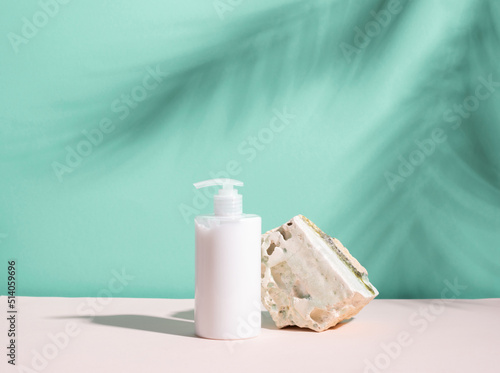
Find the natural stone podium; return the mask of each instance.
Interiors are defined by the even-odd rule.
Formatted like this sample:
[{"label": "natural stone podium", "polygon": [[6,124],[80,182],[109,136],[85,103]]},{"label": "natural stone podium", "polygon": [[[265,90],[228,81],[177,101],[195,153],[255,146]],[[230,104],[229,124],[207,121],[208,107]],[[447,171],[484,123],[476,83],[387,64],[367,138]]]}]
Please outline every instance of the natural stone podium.
[{"label": "natural stone podium", "polygon": [[319,331],[323,331],[355,315],[367,304],[379,294],[376,288],[369,282],[366,269],[360,264],[338,240],[327,235],[308,219],[301,215],[297,215],[285,224],[262,235],[262,263],[261,267],[262,287],[262,302],[279,328],[292,325]]}]

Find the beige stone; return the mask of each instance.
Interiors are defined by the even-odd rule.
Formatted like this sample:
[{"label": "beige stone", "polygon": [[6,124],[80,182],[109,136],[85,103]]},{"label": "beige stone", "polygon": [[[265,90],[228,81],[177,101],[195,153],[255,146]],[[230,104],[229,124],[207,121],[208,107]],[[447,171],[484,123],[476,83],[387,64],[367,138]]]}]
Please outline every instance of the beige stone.
[{"label": "beige stone", "polygon": [[367,304],[379,294],[376,288],[369,282],[366,269],[360,264],[338,240],[325,234],[314,224],[302,215],[297,215],[285,224],[262,235],[262,302],[279,328],[292,325],[319,331],[323,331],[355,315]]}]

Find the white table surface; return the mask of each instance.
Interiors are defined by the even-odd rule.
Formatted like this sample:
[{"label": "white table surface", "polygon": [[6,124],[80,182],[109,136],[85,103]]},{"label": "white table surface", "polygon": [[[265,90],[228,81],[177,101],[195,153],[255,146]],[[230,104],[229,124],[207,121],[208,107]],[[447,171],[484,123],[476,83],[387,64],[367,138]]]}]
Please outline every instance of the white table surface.
[{"label": "white table surface", "polygon": [[1,372],[95,373],[104,372],[232,372],[372,372],[500,372],[500,299],[462,300],[447,300],[444,306],[441,300],[374,300],[353,319],[325,332],[319,333],[294,327],[279,330],[275,327],[267,312],[263,312],[263,327],[261,336],[239,342],[221,341],[202,339],[194,335],[193,300],[106,298],[61,298],[17,297],[17,314],[16,367],[8,364],[4,346],[7,341],[7,297],[1,296],[0,303],[4,319]]}]

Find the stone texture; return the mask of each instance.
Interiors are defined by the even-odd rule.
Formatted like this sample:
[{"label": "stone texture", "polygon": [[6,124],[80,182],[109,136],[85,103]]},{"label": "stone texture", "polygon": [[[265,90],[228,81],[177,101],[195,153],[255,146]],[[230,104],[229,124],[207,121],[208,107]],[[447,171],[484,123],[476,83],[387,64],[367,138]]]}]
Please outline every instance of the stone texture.
[{"label": "stone texture", "polygon": [[285,224],[262,235],[262,264],[261,268],[262,286],[262,302],[279,328],[292,325],[319,331],[323,331],[355,315],[367,304],[379,294],[368,279],[366,270],[338,240],[325,234],[314,224],[302,215],[298,215]]}]

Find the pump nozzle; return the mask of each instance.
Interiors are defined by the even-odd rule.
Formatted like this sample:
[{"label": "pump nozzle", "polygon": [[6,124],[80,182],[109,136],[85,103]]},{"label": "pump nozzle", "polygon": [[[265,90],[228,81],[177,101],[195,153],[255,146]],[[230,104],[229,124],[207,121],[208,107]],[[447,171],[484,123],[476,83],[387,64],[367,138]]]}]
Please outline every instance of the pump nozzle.
[{"label": "pump nozzle", "polygon": [[225,189],[234,189],[231,187],[236,186],[244,186],[243,182],[237,180],[225,178],[220,178],[216,179],[212,179],[200,182],[195,183],[193,184],[197,189],[210,186],[222,185],[224,190]]},{"label": "pump nozzle", "polygon": [[205,187],[221,185],[222,187],[216,195],[214,195],[214,214],[217,215],[229,216],[234,215],[242,215],[242,197],[233,186],[244,186],[243,182],[231,179],[223,178],[218,179],[212,179],[192,184],[198,189]]}]

